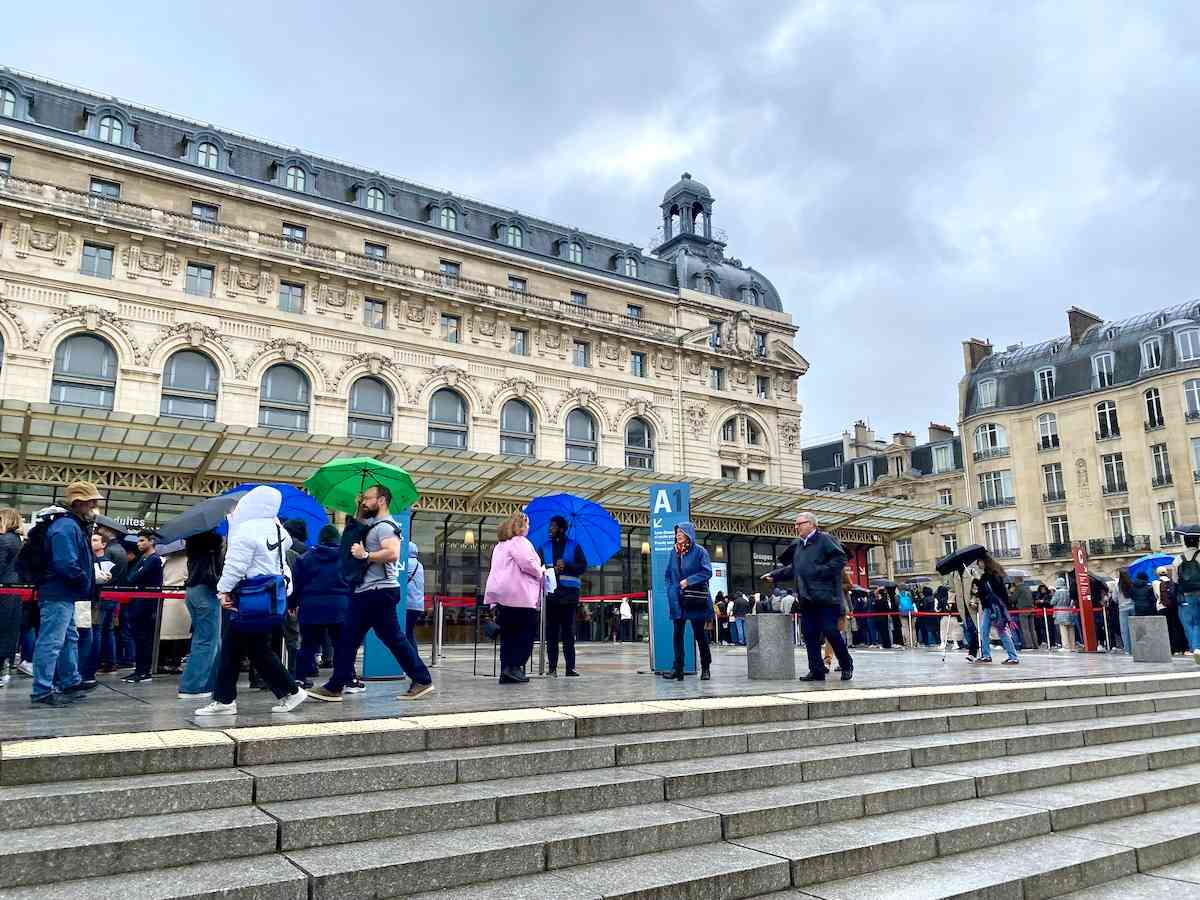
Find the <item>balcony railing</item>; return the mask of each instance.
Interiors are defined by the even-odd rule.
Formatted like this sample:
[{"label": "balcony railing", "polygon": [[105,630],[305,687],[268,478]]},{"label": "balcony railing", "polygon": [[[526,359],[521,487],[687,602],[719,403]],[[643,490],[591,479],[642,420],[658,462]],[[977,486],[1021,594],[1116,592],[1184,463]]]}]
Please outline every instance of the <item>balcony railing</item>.
[{"label": "balcony railing", "polygon": [[975,451],[972,458],[977,462],[990,459],[1007,457],[1011,454],[1009,446],[998,446]]},{"label": "balcony railing", "polygon": [[1177,546],[1182,544],[1182,536],[1172,532],[1171,534],[1161,535],[1159,541],[1161,547]]},{"label": "balcony railing", "polygon": [[1095,432],[1095,437],[1097,442],[1101,442],[1114,440],[1120,438],[1120,430],[1115,428],[1102,431],[1099,430]]},{"label": "balcony railing", "polygon": [[1090,556],[1118,555],[1149,552],[1151,548],[1151,539],[1149,535],[1128,535],[1123,537],[1110,539],[1089,539],[1088,544],[1088,551]]},{"label": "balcony railing", "polygon": [[0,179],[0,194],[81,214],[89,218],[130,225],[144,230],[199,240],[211,247],[223,246],[237,253],[256,252],[302,260],[345,271],[352,278],[368,272],[408,286],[432,287],[522,311],[532,311],[557,318],[582,321],[648,337],[669,340],[675,337],[675,327],[639,317],[574,304],[566,300],[511,290],[480,281],[428,271],[409,265],[306,241],[298,241],[237,226],[203,220],[170,211],[49,184],[10,176]]},{"label": "balcony railing", "polygon": [[1190,410],[1185,413],[1185,421],[1190,422],[1200,421],[1200,410]]},{"label": "balcony railing", "polygon": [[1057,491],[1048,491],[1043,494],[1043,503],[1056,503],[1065,501],[1067,497],[1065,490],[1059,490]]},{"label": "balcony railing", "polygon": [[1154,476],[1151,483],[1153,488],[1158,488],[1173,485],[1173,476],[1169,473],[1167,474]]},{"label": "balcony railing", "polygon": [[989,551],[992,556],[996,558],[1013,559],[1020,558],[1022,550],[1018,547],[1009,547],[1005,548],[993,549]]},{"label": "balcony railing", "polygon": [[1147,432],[1158,430],[1165,428],[1165,420],[1161,419],[1153,421],[1144,421],[1144,430]]},{"label": "balcony railing", "polygon": [[1123,480],[1118,482],[1106,482],[1102,487],[1102,493],[1105,495],[1116,495],[1128,493],[1128,486]]},{"label": "balcony railing", "polygon": [[1067,559],[1071,557],[1072,551],[1072,545],[1068,542],[1050,542],[1052,543],[1030,545],[1031,556],[1032,560],[1044,560]]},{"label": "balcony railing", "polygon": [[1037,452],[1043,452],[1060,449],[1060,440],[1058,434],[1050,436],[1043,436],[1036,445]]},{"label": "balcony railing", "polygon": [[997,498],[986,498],[978,501],[978,508],[982,510],[1007,507],[1016,506],[1016,501],[1015,497],[999,497]]}]

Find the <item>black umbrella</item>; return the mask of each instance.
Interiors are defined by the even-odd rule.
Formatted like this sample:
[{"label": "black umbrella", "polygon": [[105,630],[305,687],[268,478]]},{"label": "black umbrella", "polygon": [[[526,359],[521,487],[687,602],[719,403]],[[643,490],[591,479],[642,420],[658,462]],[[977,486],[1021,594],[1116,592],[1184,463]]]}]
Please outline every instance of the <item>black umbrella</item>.
[{"label": "black umbrella", "polygon": [[1200,524],[1185,524],[1177,526],[1173,531],[1177,534],[1187,536],[1195,536],[1200,535]]},{"label": "black umbrella", "polygon": [[93,523],[99,527],[104,527],[111,530],[116,533],[119,537],[123,537],[130,532],[130,529],[125,525],[112,518],[102,514],[95,514],[93,518]]},{"label": "black umbrella", "polygon": [[898,586],[895,581],[879,576],[877,576],[870,579],[870,583],[872,587],[894,588]]},{"label": "black umbrella", "polygon": [[988,552],[982,545],[972,544],[950,553],[937,562],[936,571],[942,575],[947,575],[955,572],[962,573],[966,567],[984,558]]},{"label": "black umbrella", "polygon": [[218,496],[202,501],[157,529],[161,543],[169,543],[209,531],[220,525],[237,504],[243,494]]}]

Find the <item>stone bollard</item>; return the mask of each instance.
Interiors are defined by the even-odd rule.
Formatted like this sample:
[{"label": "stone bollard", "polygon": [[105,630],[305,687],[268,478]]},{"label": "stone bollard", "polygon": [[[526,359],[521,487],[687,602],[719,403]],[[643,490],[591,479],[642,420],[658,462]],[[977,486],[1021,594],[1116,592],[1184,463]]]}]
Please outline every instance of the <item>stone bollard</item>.
[{"label": "stone bollard", "polygon": [[1163,616],[1154,615],[1152,616],[1133,616],[1129,618],[1130,633],[1133,650],[1132,658],[1136,662],[1170,663],[1172,659],[1167,619]]},{"label": "stone bollard", "polygon": [[796,676],[794,649],[792,641],[792,618],[787,614],[767,613],[747,617],[747,663],[748,677],[752,680],[794,680]]}]

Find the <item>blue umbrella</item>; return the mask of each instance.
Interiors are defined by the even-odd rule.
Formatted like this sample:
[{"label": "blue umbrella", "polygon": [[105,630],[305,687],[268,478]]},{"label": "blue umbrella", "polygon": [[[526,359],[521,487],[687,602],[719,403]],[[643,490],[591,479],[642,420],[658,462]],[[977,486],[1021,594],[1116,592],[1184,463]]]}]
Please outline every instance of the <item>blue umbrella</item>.
[{"label": "blue umbrella", "polygon": [[1174,556],[1169,554],[1156,553],[1144,556],[1131,563],[1128,568],[1130,578],[1135,580],[1140,573],[1145,572],[1148,581],[1154,581],[1156,577],[1155,570],[1161,566],[1171,566],[1174,561]]},{"label": "blue umbrella", "polygon": [[[315,545],[320,529],[330,521],[326,512],[317,500],[307,493],[293,485],[281,483],[270,483],[267,485],[280,491],[282,498],[279,517],[285,520],[294,518],[303,520],[307,524],[310,545]],[[246,493],[260,484],[248,483],[233,488],[225,492],[220,496]],[[218,534],[224,535],[227,530],[227,523],[222,522],[216,530]]]},{"label": "blue umbrella", "polygon": [[568,536],[578,544],[590,567],[600,567],[617,553],[621,545],[621,532],[619,523],[605,509],[595,502],[572,495],[563,493],[536,498],[526,506],[525,511],[530,521],[529,540],[539,552],[549,536],[549,524],[552,517],[561,516],[568,522]]}]

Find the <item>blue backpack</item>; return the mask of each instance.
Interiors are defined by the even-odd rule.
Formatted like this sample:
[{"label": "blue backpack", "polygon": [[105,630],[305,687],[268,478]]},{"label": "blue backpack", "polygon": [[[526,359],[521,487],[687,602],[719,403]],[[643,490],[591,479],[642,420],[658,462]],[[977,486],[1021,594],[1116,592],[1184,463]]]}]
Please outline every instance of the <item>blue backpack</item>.
[{"label": "blue backpack", "polygon": [[[265,574],[242,579],[234,589],[236,605],[229,613],[230,623],[240,632],[268,632],[282,625],[286,611],[288,583],[284,574]],[[282,533],[277,523],[277,543],[273,545],[268,542],[268,549],[277,550],[281,572],[285,571],[282,547]]]}]

